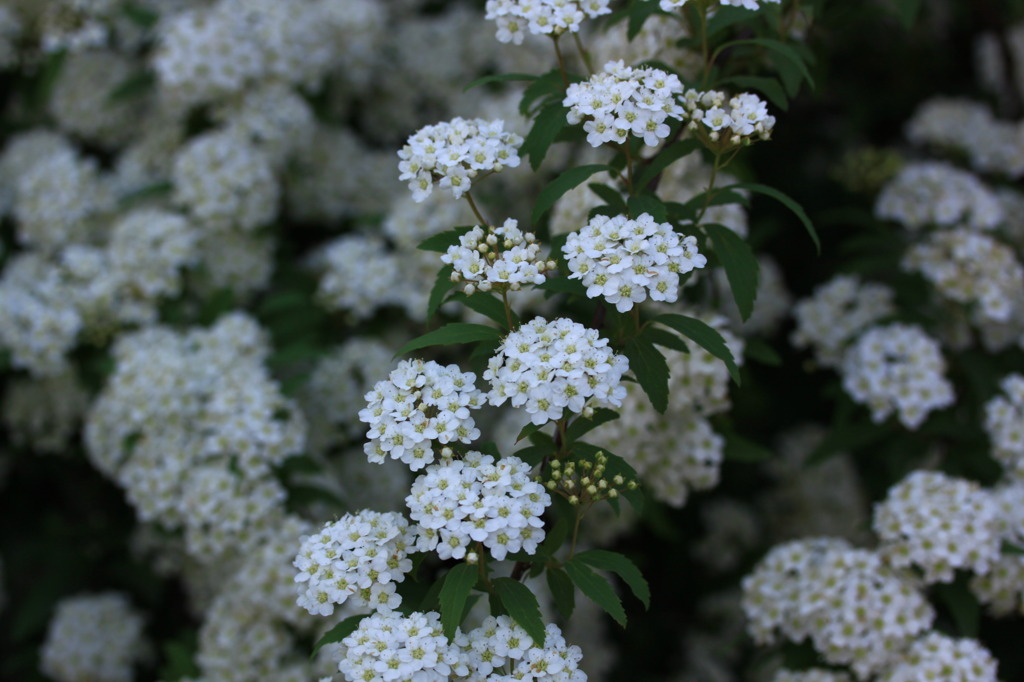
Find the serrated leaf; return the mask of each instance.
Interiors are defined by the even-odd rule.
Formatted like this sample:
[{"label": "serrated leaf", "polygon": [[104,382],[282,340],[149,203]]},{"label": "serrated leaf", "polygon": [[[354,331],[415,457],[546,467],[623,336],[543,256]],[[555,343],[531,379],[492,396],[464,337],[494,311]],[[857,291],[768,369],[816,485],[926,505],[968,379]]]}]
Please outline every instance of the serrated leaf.
[{"label": "serrated leaf", "polygon": [[537,557],[542,558],[549,558],[555,554],[563,545],[568,536],[570,529],[570,525],[569,518],[565,516],[560,516],[551,529],[548,530],[543,541],[539,547],[537,553]]},{"label": "serrated leaf", "polygon": [[459,226],[452,229],[431,236],[422,241],[416,248],[420,250],[431,251],[442,253],[447,253],[449,247],[459,244],[461,236],[472,230],[474,226]]},{"label": "serrated leaf", "polygon": [[545,638],[545,628],[537,599],[531,590],[516,580],[504,577],[495,579],[492,584],[503,606],[510,617],[526,631],[538,646],[543,646]]},{"label": "serrated leaf", "polygon": [[625,629],[627,622],[626,614],[622,606],[621,601],[608,581],[576,557],[572,557],[563,567],[574,584],[586,596],[608,613],[621,626]]},{"label": "serrated leaf", "polygon": [[597,569],[613,572],[621,578],[630,588],[633,593],[644,605],[647,610],[650,606],[650,589],[648,583],[634,563],[625,555],[607,550],[595,549],[576,554],[575,559]]},{"label": "serrated leaf", "polygon": [[156,76],[152,72],[144,71],[132,75],[119,84],[108,94],[107,103],[111,104],[140,97],[153,89],[156,83]]},{"label": "serrated leaf", "polygon": [[619,191],[607,185],[599,183],[590,183],[587,187],[603,200],[609,207],[622,213],[625,213],[627,209],[626,203]]},{"label": "serrated leaf", "polygon": [[[472,295],[468,296],[461,292],[451,295],[448,300],[459,302],[472,310],[481,314],[495,322],[503,328],[508,327],[508,320],[504,303],[494,295],[484,292],[477,292]],[[514,327],[519,325],[519,318],[515,313],[511,312],[512,323]]]},{"label": "serrated leaf", "polygon": [[637,176],[634,185],[639,188],[644,188],[671,164],[695,151],[701,147],[700,141],[692,139],[677,140],[666,147],[662,150],[644,166],[642,171]]},{"label": "serrated leaf", "polygon": [[581,184],[593,175],[602,171],[608,171],[610,167],[603,164],[590,164],[566,170],[551,182],[540,192],[532,214],[532,222],[537,223],[540,219],[565,193]]},{"label": "serrated leaf", "polygon": [[316,643],[311,654],[310,658],[314,659],[320,648],[326,644],[340,642],[354,632],[358,627],[361,621],[371,614],[359,614],[345,619],[326,632]]},{"label": "serrated leaf", "polygon": [[524,91],[519,104],[519,111],[524,116],[532,116],[533,105],[536,101],[556,97],[560,103],[563,98],[565,88],[560,70],[556,68],[534,79]]},{"label": "serrated leaf", "polygon": [[1024,548],[1010,542],[1003,540],[1001,544],[1001,554],[1007,555],[1024,556]]},{"label": "serrated leaf", "polygon": [[784,193],[771,187],[757,183],[738,183],[722,189],[729,189],[733,188],[744,189],[774,198],[795,214],[807,231],[815,245],[819,256],[821,251],[821,245],[817,232],[802,206]]},{"label": "serrated leaf", "polygon": [[771,459],[774,455],[773,451],[759,444],[744,438],[733,432],[727,431],[722,434],[725,439],[723,455],[726,460],[750,463],[762,462]]},{"label": "serrated leaf", "polygon": [[656,221],[660,223],[667,220],[668,210],[664,203],[659,199],[652,195],[637,195],[629,198],[627,202],[627,208],[629,216],[634,220],[643,214],[648,214]]},{"label": "serrated leaf", "polygon": [[741,7],[726,6],[717,9],[713,17],[708,20],[707,29],[707,37],[710,38],[724,30],[730,26],[750,19],[753,14],[751,11]]},{"label": "serrated leaf", "polygon": [[586,289],[578,279],[570,279],[567,277],[554,277],[547,280],[537,288],[553,293],[562,293],[586,297]]},{"label": "serrated leaf", "polygon": [[546,424],[537,424],[530,422],[523,427],[518,434],[515,442],[518,443],[543,428]]},{"label": "serrated leaf", "polygon": [[734,299],[743,321],[748,320],[753,311],[757,293],[759,274],[759,264],[749,244],[735,232],[724,226],[716,224],[704,224],[704,229],[713,241],[713,249],[726,273]]},{"label": "serrated leaf", "polygon": [[492,83],[512,81],[533,81],[537,79],[537,76],[531,74],[517,73],[508,73],[504,74],[494,74],[475,79],[463,87],[463,93],[477,87]]},{"label": "serrated leaf", "polygon": [[428,299],[427,314],[427,320],[433,317],[440,307],[448,293],[455,284],[451,279],[454,269],[453,265],[446,265],[439,270]]},{"label": "serrated leaf", "polygon": [[569,110],[562,105],[560,101],[552,101],[542,107],[525,138],[518,152],[522,158],[529,157],[530,166],[536,172],[546,156],[549,149],[562,129],[569,125],[566,116]]},{"label": "serrated leaf", "polygon": [[981,613],[980,605],[977,598],[972,594],[963,575],[959,575],[953,583],[935,585],[934,589],[940,601],[950,614],[956,626],[959,636],[973,638],[977,637]]},{"label": "serrated leaf", "polygon": [[563,618],[568,621],[571,617],[575,608],[575,588],[572,581],[564,570],[553,567],[547,569],[546,576],[548,586],[553,598],[556,609]]},{"label": "serrated leaf", "polygon": [[741,382],[738,367],[724,339],[719,332],[699,319],[677,314],[662,314],[652,320],[676,330],[702,347],[714,356],[724,361],[731,376],[738,386]]},{"label": "serrated leaf", "polygon": [[629,361],[629,366],[638,382],[649,398],[653,407],[660,413],[664,413],[667,408],[668,396],[668,367],[665,358],[650,341],[641,337],[637,337],[629,340],[622,351]]},{"label": "serrated leaf", "polygon": [[587,433],[600,425],[614,420],[619,418],[619,413],[613,410],[606,408],[597,408],[590,418],[579,417],[574,420],[566,430],[565,437],[567,442],[572,443]]},{"label": "serrated leaf", "polygon": [[445,635],[450,640],[454,637],[456,630],[460,624],[466,602],[479,577],[479,566],[461,563],[451,569],[444,577],[444,583],[439,594],[441,621]]},{"label": "serrated leaf", "polygon": [[795,67],[803,78],[809,83],[812,88],[815,87],[814,81],[802,57],[791,47],[777,40],[766,38],[748,38],[727,43],[726,46],[751,45],[756,45],[764,48],[780,56]]},{"label": "serrated leaf", "polygon": [[411,351],[433,346],[471,343],[479,341],[491,341],[500,339],[502,333],[495,328],[478,324],[456,322],[451,323],[413,339],[401,347],[394,357],[406,354]]},{"label": "serrated leaf", "polygon": [[552,452],[551,448],[538,445],[532,445],[514,452],[513,454],[532,467],[540,463],[544,457]]},{"label": "serrated leaf", "polygon": [[687,354],[690,352],[689,348],[682,338],[665,330],[649,325],[641,331],[641,337],[655,344]]},{"label": "serrated leaf", "polygon": [[784,111],[788,111],[789,101],[783,86],[776,79],[768,77],[748,76],[739,75],[720,80],[719,85],[734,85],[747,90],[755,90],[763,94],[770,102]]}]

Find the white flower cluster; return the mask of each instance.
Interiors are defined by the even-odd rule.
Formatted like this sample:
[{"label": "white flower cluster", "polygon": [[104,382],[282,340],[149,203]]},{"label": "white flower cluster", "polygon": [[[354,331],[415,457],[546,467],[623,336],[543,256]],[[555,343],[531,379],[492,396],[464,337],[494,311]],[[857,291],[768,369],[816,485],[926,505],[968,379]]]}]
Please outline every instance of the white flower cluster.
[{"label": "white flower cluster", "polygon": [[130,682],[135,679],[133,666],[144,654],[143,631],[143,618],[131,605],[123,593],[108,592],[99,594],[68,597],[60,601],[49,624],[45,640],[39,652],[41,672],[58,682],[81,682],[85,680],[101,680],[112,682]]},{"label": "white flower cluster", "polygon": [[468,192],[474,179],[482,172],[487,174],[497,172],[506,167],[517,167],[520,162],[518,151],[524,139],[515,133],[505,131],[503,120],[464,119],[457,117],[449,121],[427,126],[416,131],[398,153],[400,174],[399,180],[408,180],[415,201],[421,201],[431,194],[435,179],[441,189],[448,189],[456,199]]},{"label": "white flower cluster", "polygon": [[522,233],[515,219],[507,219],[501,227],[475,227],[460,237],[458,244],[449,247],[446,254],[441,256],[441,262],[454,266],[453,281],[466,281],[465,292],[470,295],[476,290],[484,291],[497,290],[519,290],[523,284],[541,285],[545,280],[545,272],[555,269],[554,261],[546,261],[533,233]]},{"label": "white flower cluster", "polygon": [[811,348],[818,363],[826,367],[836,367],[840,365],[845,347],[855,337],[878,321],[894,313],[894,291],[885,285],[874,283],[862,283],[857,275],[838,275],[828,282],[817,287],[810,298],[798,302],[794,308],[796,327],[789,340],[798,348]]},{"label": "white flower cluster", "polygon": [[690,119],[688,128],[717,146],[734,146],[769,139],[776,121],[775,117],[768,114],[767,104],[756,95],[747,92],[729,97],[726,93],[719,91],[702,91],[691,89],[684,94],[686,116]]},{"label": "white flower cluster", "polygon": [[938,343],[916,325],[894,324],[872,328],[859,337],[844,355],[841,370],[843,387],[854,400],[870,407],[873,422],[881,422],[895,412],[903,425],[910,429],[918,428],[932,410],[944,408],[952,405],[955,399],[952,385],[945,377],[946,364]]},{"label": "white flower cluster", "polygon": [[416,479],[406,500],[412,520],[418,522],[420,528],[416,551],[437,551],[441,559],[463,559],[471,542],[482,542],[496,560],[503,560],[508,552],[522,551],[532,555],[545,536],[542,515],[552,500],[541,484],[530,480],[530,467],[517,457],[508,456],[496,461],[489,455],[469,450],[462,459],[431,465]]},{"label": "white flower cluster", "polygon": [[571,125],[582,123],[589,145],[598,147],[607,142],[624,143],[631,134],[643,139],[646,146],[656,146],[670,135],[669,118],[681,120],[686,113],[674,98],[683,92],[682,84],[676,75],[652,67],[632,68],[620,60],[606,63],[602,72],[595,74],[587,81],[569,84],[562,106],[569,107],[567,119]]},{"label": "white flower cluster", "polygon": [[448,682],[452,673],[464,672],[458,648],[449,643],[443,632],[439,614],[435,612],[422,613],[414,612],[405,617],[397,612],[383,613],[378,612],[360,621],[358,628],[341,642],[347,647],[344,657],[339,664],[339,669],[349,681],[384,682],[398,682],[407,680],[419,682]]},{"label": "white flower cluster", "polygon": [[984,427],[992,443],[992,455],[1000,461],[1009,472],[1019,479],[1024,472],[1024,375],[1014,373],[1003,378],[1000,383],[1002,394],[994,397],[986,403]]},{"label": "white flower cluster", "polygon": [[1024,270],[1012,249],[986,234],[974,232],[966,228],[955,228],[928,235],[923,242],[912,245],[904,255],[902,266],[905,270],[921,273],[945,297],[964,304],[976,304],[975,313],[977,317],[996,322],[1008,322],[1024,287]]},{"label": "white flower cluster", "polygon": [[588,298],[601,298],[614,305],[619,312],[626,312],[649,297],[654,301],[673,302],[678,298],[679,276],[706,265],[707,258],[698,252],[695,236],[680,237],[669,223],[658,223],[650,214],[642,213],[634,220],[622,215],[611,217],[596,214],[582,230],[569,234],[563,249],[571,279],[579,279],[586,288]]},{"label": "white flower cluster", "polygon": [[952,638],[937,632],[932,632],[913,643],[903,655],[900,661],[878,678],[878,682],[919,682],[923,680],[940,680],[944,682],[997,682],[997,662],[990,652],[975,639],[967,638]]},{"label": "white flower cluster", "polygon": [[90,403],[90,396],[73,370],[50,377],[33,378],[19,377],[9,379],[0,411],[12,445],[26,446],[39,453],[64,454],[70,441],[78,432],[81,420]]},{"label": "white flower cluster", "polygon": [[[736,6],[751,10],[757,10],[760,6],[759,2],[769,2],[778,4],[782,0],[720,0],[721,5],[726,6]],[[664,11],[669,12],[681,8],[686,4],[688,0],[660,0],[659,6]]]},{"label": "white flower cluster", "polygon": [[840,671],[816,668],[799,671],[793,671],[785,669],[779,670],[772,679],[772,682],[852,682],[852,678],[847,673]]},{"label": "white flower cluster", "polygon": [[112,51],[93,50],[68,55],[60,70],[49,103],[49,108],[60,128],[64,131],[107,148],[119,147],[136,133],[140,122],[138,114],[138,101],[125,98],[117,99],[110,96],[134,74],[134,63],[130,58]]},{"label": "white flower cluster", "polygon": [[580,29],[580,23],[586,18],[593,18],[610,13],[609,0],[488,0],[485,7],[486,12],[485,19],[496,21],[497,27],[496,39],[500,42],[522,44],[527,29],[531,34],[558,36],[566,32],[578,33]]},{"label": "white flower cluster", "polygon": [[442,366],[433,361],[407,360],[400,363],[385,380],[377,382],[372,390],[366,394],[367,407],[359,412],[359,419],[370,426],[364,451],[371,462],[383,462],[386,456],[404,462],[415,472],[434,461],[435,455],[432,443],[436,441],[442,445],[452,442],[470,443],[481,435],[470,412],[479,408],[482,395],[475,385],[476,375],[471,372],[462,373],[456,365]]},{"label": "white flower cluster", "polygon": [[873,527],[880,540],[879,550],[891,565],[902,568],[913,565],[922,569],[926,583],[951,582],[957,569],[963,569],[984,575],[1000,554],[1000,539],[997,529],[998,506],[992,496],[973,482],[932,471],[915,471],[891,488],[884,501],[877,504],[874,511]]},{"label": "white flower cluster", "polygon": [[533,640],[524,629],[507,616],[487,616],[479,627],[465,634],[457,633],[456,642],[462,650],[464,663],[468,669],[467,682],[511,682],[518,679],[527,682],[585,682],[588,676],[578,667],[583,655],[578,646],[567,644],[558,626],[550,623],[546,626],[543,646]]},{"label": "white flower cluster", "polygon": [[620,379],[628,369],[628,360],[608,348],[608,340],[599,336],[598,332],[566,318],[559,318],[549,322],[539,316],[508,335],[489,362],[483,378],[492,384],[487,398],[490,404],[499,406],[509,399],[513,407],[521,407],[529,413],[533,424],[542,425],[550,420],[561,419],[566,408],[572,413],[581,414],[586,407],[620,406],[627,392]]},{"label": "white flower cluster", "polygon": [[984,230],[992,229],[1004,220],[1004,213],[998,197],[975,176],[946,162],[926,161],[907,165],[883,187],[877,198],[874,209],[877,218],[896,221],[914,232],[926,226],[948,227],[961,226]]},{"label": "white flower cluster", "polygon": [[363,509],[356,514],[347,514],[336,522],[327,522],[317,534],[303,537],[301,546],[293,564],[297,568],[296,583],[306,583],[299,594],[298,603],[312,614],[331,615],[335,607],[352,598],[354,604],[388,612],[401,604],[401,597],[396,592],[396,583],[403,582],[412,565],[408,555],[416,541],[416,530],[399,514],[392,512],[381,513]]},{"label": "white flower cluster", "polygon": [[892,662],[894,655],[931,626],[935,613],[923,595],[885,565],[878,555],[867,550],[853,549],[844,541],[832,538],[816,538],[796,541],[776,546],[743,581],[743,607],[748,619],[748,630],[757,642],[775,642],[778,633],[794,643],[808,638],[827,663],[849,666],[861,680],[879,672]]},{"label": "white flower cluster", "polygon": [[354,233],[345,235],[324,244],[313,256],[310,261],[313,268],[321,273],[317,293],[317,301],[329,310],[346,312],[356,319],[367,319],[381,307],[402,303],[403,280],[401,268],[395,254],[388,250],[383,240],[379,236]]},{"label": "white flower cluster", "polygon": [[979,172],[1002,174],[1016,179],[1024,175],[1024,126],[1019,121],[1014,122],[997,119],[986,104],[958,98],[935,97],[921,104],[905,128],[906,138],[915,144],[936,146],[966,154],[973,169]]},{"label": "white flower cluster", "polygon": [[[972,576],[969,584],[972,592],[991,614],[998,617],[1017,612],[1024,612],[1024,556],[1005,551],[996,558],[988,572]],[[989,492],[998,508],[997,528],[1000,540],[1019,547],[1024,546],[1024,486],[1017,482],[999,486]]]}]

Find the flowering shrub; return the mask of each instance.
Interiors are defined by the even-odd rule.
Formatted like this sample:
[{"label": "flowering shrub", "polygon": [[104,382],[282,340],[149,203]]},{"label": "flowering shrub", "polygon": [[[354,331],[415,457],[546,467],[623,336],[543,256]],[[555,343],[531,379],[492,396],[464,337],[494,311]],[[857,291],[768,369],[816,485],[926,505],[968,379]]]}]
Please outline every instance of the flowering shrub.
[{"label": "flowering shrub", "polygon": [[828,3],[821,0],[47,0],[0,0],[0,612],[0,679],[88,682],[630,680],[792,682],[988,681],[1024,679],[1020,616],[1024,611],[1024,122],[1024,9],[1007,1]]}]

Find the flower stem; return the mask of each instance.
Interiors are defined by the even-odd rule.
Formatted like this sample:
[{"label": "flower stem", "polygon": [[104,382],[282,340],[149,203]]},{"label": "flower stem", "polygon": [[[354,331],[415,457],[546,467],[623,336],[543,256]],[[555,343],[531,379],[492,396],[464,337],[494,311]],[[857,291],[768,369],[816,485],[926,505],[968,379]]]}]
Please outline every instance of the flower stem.
[{"label": "flower stem", "polygon": [[573,37],[580,55],[590,76],[594,74],[594,70],[589,52],[584,47],[578,33],[573,32]]},{"label": "flower stem", "polygon": [[513,317],[507,295],[507,291],[503,289],[501,295],[504,306],[507,326],[507,331],[511,332],[514,328]]},{"label": "flower stem", "polygon": [[470,192],[466,190],[465,195],[470,205],[470,206],[478,221],[480,221],[480,226],[485,227],[490,225],[482,215],[477,206]]},{"label": "flower stem", "polygon": [[561,76],[564,88],[568,89],[569,84],[568,76],[564,59],[559,46],[559,36],[555,34],[552,38]]}]

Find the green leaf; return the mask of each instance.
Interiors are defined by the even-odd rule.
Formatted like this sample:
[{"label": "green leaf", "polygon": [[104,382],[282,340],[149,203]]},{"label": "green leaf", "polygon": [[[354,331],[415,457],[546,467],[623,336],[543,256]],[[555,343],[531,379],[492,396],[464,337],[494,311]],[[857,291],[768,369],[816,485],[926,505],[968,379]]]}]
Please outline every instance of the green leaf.
[{"label": "green leaf", "polygon": [[965,576],[960,574],[953,583],[945,584],[937,584],[934,588],[940,602],[948,611],[956,626],[959,636],[973,638],[977,637],[980,620],[981,610],[978,600],[969,590]]},{"label": "green leaf", "polygon": [[433,317],[442,304],[447,294],[455,284],[451,279],[454,269],[453,265],[446,265],[439,270],[437,275],[428,300],[427,315],[427,319]]},{"label": "green leaf", "polygon": [[671,164],[695,151],[701,147],[700,141],[692,139],[677,140],[666,147],[661,151],[644,167],[635,180],[634,185],[639,188],[645,188],[662,172]]},{"label": "green leaf", "polygon": [[764,48],[778,55],[791,64],[797,69],[799,73],[809,84],[812,88],[815,87],[814,81],[802,57],[791,47],[777,40],[766,38],[750,38],[730,42],[725,46],[752,45],[756,45]]},{"label": "green leaf", "polygon": [[634,219],[645,213],[650,215],[659,223],[667,220],[668,211],[663,201],[652,195],[637,195],[629,198],[627,204],[629,216]]},{"label": "green leaf", "polygon": [[162,649],[165,662],[160,669],[160,679],[166,682],[173,682],[185,677],[198,676],[201,672],[194,661],[197,646],[194,637],[180,637],[174,640],[163,642]]},{"label": "green leaf", "polygon": [[570,279],[567,277],[554,277],[547,280],[536,288],[555,293],[562,293],[584,297],[586,297],[586,289],[579,279]]},{"label": "green leaf", "polygon": [[547,569],[546,576],[548,586],[553,598],[556,609],[563,618],[568,621],[571,617],[575,608],[575,588],[572,581],[563,569],[553,567]]},{"label": "green leaf", "polygon": [[574,442],[587,433],[600,425],[614,420],[619,418],[619,413],[613,410],[606,408],[597,408],[590,418],[577,417],[566,430],[565,437],[566,441],[570,443]]},{"label": "green leaf", "polygon": [[537,79],[535,75],[520,73],[507,73],[505,74],[493,74],[476,79],[464,86],[463,91],[464,92],[480,86],[492,83],[512,81],[533,81]]},{"label": "green leaf", "polygon": [[726,460],[750,463],[762,462],[771,459],[774,455],[773,451],[759,444],[744,438],[731,431],[726,431],[722,434],[725,439],[724,456]]},{"label": "green leaf", "polygon": [[540,425],[530,422],[521,429],[517,437],[515,442],[518,443],[529,436],[543,428],[546,424],[540,424]]},{"label": "green leaf", "polygon": [[726,273],[734,299],[743,321],[748,320],[752,314],[757,293],[759,274],[759,264],[749,244],[735,232],[724,226],[717,224],[704,224],[704,229],[713,241],[713,249]]},{"label": "green leaf", "polygon": [[683,339],[677,335],[650,325],[643,329],[640,336],[655,344],[684,353],[690,353],[689,348]]},{"label": "green leaf", "polygon": [[718,9],[712,18],[708,20],[707,29],[707,36],[709,39],[734,24],[749,20],[754,13],[741,7],[726,6]]},{"label": "green leaf", "polygon": [[118,201],[119,208],[128,208],[142,202],[154,199],[161,199],[169,196],[174,186],[169,182],[157,182],[128,193],[122,196]]},{"label": "green leaf", "polygon": [[899,18],[905,30],[910,30],[914,26],[923,4],[923,0],[895,0],[885,5]]},{"label": "green leaf", "polygon": [[521,583],[511,578],[496,578],[493,582],[494,588],[504,608],[510,617],[524,629],[538,646],[543,646],[545,638],[545,628],[537,599],[531,590]]},{"label": "green leaf", "polygon": [[394,356],[398,357],[411,351],[438,345],[447,345],[471,343],[479,341],[491,341],[500,339],[502,333],[495,328],[478,324],[454,322],[420,336],[406,343]]},{"label": "green leaf", "polygon": [[519,104],[520,114],[532,117],[533,104],[538,100],[553,99],[557,98],[560,103],[563,98],[565,88],[560,70],[556,68],[534,79],[525,90]]},{"label": "green leaf", "polygon": [[107,98],[107,103],[112,104],[123,101],[137,98],[153,90],[156,82],[156,77],[152,72],[144,71],[130,76],[114,88],[109,94]]},{"label": "green leaf", "polygon": [[642,337],[638,337],[629,340],[624,347],[623,352],[629,361],[629,366],[641,387],[645,391],[653,406],[659,413],[664,413],[667,408],[668,394],[668,367],[665,358],[652,342]]},{"label": "green leaf", "polygon": [[609,571],[615,573],[628,585],[635,596],[644,604],[645,608],[650,609],[650,590],[647,582],[635,564],[627,557],[619,553],[598,549],[578,553],[574,558],[596,569]]},{"label": "green leaf", "polygon": [[768,196],[777,200],[797,216],[807,231],[815,245],[818,254],[820,255],[821,249],[820,241],[817,233],[812,223],[803,208],[798,203],[788,196],[780,191],[768,186],[757,183],[738,183],[722,189],[730,189],[734,188],[743,189]]},{"label": "green leaf", "polygon": [[747,76],[740,75],[722,79],[718,84],[723,85],[735,85],[746,90],[755,90],[763,94],[770,102],[784,111],[788,111],[789,101],[785,91],[779,81],[769,77]]},{"label": "green leaf", "polygon": [[627,622],[626,614],[619,598],[613,588],[605,578],[595,572],[576,556],[569,560],[564,566],[565,570],[569,577],[582,593],[611,615],[614,620],[625,629]]},{"label": "green leaf", "polygon": [[320,648],[325,645],[331,643],[340,642],[354,632],[358,627],[361,621],[371,614],[359,614],[345,619],[326,632],[316,643],[311,654],[311,659],[314,659]]},{"label": "green leaf", "polygon": [[540,463],[545,456],[552,453],[552,448],[539,445],[532,445],[514,452],[513,454],[532,467]]},{"label": "green leaf", "polygon": [[699,319],[677,314],[662,314],[652,320],[676,330],[702,347],[714,356],[724,361],[731,376],[738,386],[741,382],[738,367],[724,339],[719,332]]},{"label": "green leaf", "polygon": [[1004,540],[1001,542],[1001,554],[1007,555],[1024,556],[1024,548]]},{"label": "green leaf", "polygon": [[460,624],[466,602],[479,577],[479,567],[466,563],[460,563],[451,569],[444,577],[444,582],[439,594],[441,620],[445,636],[450,640],[454,637],[456,630]]},{"label": "green leaf", "polygon": [[431,236],[420,243],[417,248],[421,250],[443,253],[447,253],[449,247],[459,244],[461,236],[472,230],[474,226],[459,226],[452,229]]},{"label": "green leaf", "polygon": [[[458,292],[449,297],[449,301],[461,302],[469,308],[487,317],[498,324],[502,328],[506,328],[508,324],[504,303],[494,295],[484,292],[477,292],[468,297],[463,292]],[[513,326],[518,326],[519,322],[518,317],[513,311],[511,315]]]},{"label": "green leaf", "polygon": [[569,518],[565,516],[560,516],[553,526],[547,533],[544,540],[539,547],[536,553],[537,557],[546,559],[552,557],[564,544],[568,536],[570,528]]},{"label": "green leaf", "polygon": [[155,27],[159,21],[160,17],[159,13],[147,8],[134,3],[130,3],[121,7],[121,13],[128,19],[141,28],[148,29]]},{"label": "green leaf", "polygon": [[569,109],[562,105],[560,101],[552,101],[542,107],[525,139],[519,150],[520,157],[529,157],[531,167],[535,172],[543,161],[551,145],[562,129],[569,125],[566,116]]},{"label": "green leaf", "polygon": [[659,11],[658,3],[653,0],[641,0],[631,4],[628,10],[629,15],[628,40],[631,41],[638,35],[648,17]]},{"label": "green leaf", "polygon": [[627,206],[625,201],[619,191],[607,185],[599,183],[591,183],[587,186],[610,207],[624,214],[627,210]]},{"label": "green leaf", "polygon": [[755,337],[748,337],[746,341],[744,352],[746,357],[761,364],[768,366],[777,367],[782,365],[782,359],[775,349],[763,340]]},{"label": "green leaf", "polygon": [[569,169],[565,171],[552,181],[540,192],[532,214],[532,222],[537,223],[540,219],[565,193],[581,184],[593,175],[602,171],[608,171],[611,167],[601,164],[592,164]]}]

